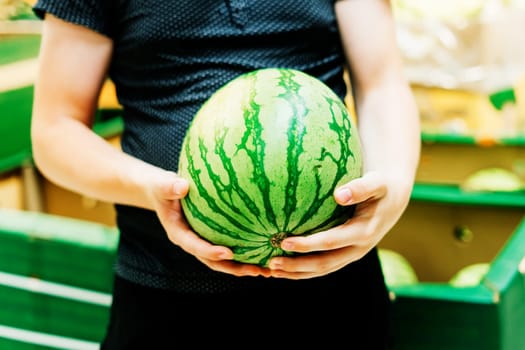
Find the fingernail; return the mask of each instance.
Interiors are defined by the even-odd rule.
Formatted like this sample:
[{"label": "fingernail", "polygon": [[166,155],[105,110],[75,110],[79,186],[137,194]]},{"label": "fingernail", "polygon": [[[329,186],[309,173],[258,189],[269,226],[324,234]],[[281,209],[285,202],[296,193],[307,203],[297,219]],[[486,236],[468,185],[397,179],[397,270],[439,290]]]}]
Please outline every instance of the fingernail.
[{"label": "fingernail", "polygon": [[182,195],[181,187],[184,185],[184,181],[182,180],[177,179],[176,181],[175,179],[173,186],[173,190],[175,195],[178,196]]},{"label": "fingernail", "polygon": [[176,196],[180,196],[181,193],[178,187],[177,183],[173,184],[173,191]]},{"label": "fingernail", "polygon": [[351,201],[352,199],[352,192],[347,188],[340,188],[342,189],[338,189],[335,194],[339,201],[340,202],[345,204]]},{"label": "fingernail", "polygon": [[285,250],[289,250],[293,249],[293,245],[292,243],[287,241],[283,241],[281,244],[281,249]]}]

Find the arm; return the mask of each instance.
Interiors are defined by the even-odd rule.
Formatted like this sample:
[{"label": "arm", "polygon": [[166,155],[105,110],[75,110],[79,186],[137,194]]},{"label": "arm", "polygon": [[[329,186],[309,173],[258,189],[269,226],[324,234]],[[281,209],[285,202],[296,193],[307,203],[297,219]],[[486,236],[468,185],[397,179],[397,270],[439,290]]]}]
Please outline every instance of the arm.
[{"label": "arm", "polygon": [[188,226],[182,214],[179,199],[186,195],[189,184],[174,173],[151,165],[118,150],[91,130],[99,94],[107,73],[111,58],[113,45],[110,39],[89,29],[63,21],[48,14],[44,22],[39,61],[39,71],[35,87],[31,133],[34,159],[39,170],[52,181],[65,188],[108,202],[125,204],[155,210],[171,241],[190,253],[212,268],[236,275],[256,275],[263,272],[260,268],[231,263],[232,252],[226,247],[212,245],[198,237]]},{"label": "arm", "polygon": [[318,252],[292,258],[274,258],[270,264],[274,277],[297,278],[308,278],[323,275],[336,270],[362,257],[377,245],[399,219],[408,204],[419,160],[420,144],[419,115],[408,83],[404,77],[402,62],[396,45],[395,28],[388,0],[340,0],[335,5],[342,41],[353,78],[353,88],[356,92],[356,104],[358,119],[358,128],[362,143],[364,176],[337,188],[334,195],[337,202],[342,205],[358,204],[353,218],[344,224],[329,230],[306,237],[287,238],[282,244],[283,249],[299,252]]},{"label": "arm", "polygon": [[154,176],[160,174],[160,169],[156,169],[125,155],[110,145],[102,138],[91,131],[100,91],[112,53],[112,43],[110,39],[86,28],[62,21],[48,14],[44,22],[39,60],[39,70],[35,88],[31,131],[34,159],[40,171],[52,181],[63,187],[106,201],[142,206],[151,208],[151,201],[145,190],[144,177],[137,176],[137,171],[144,171]]},{"label": "arm", "polygon": [[356,92],[356,106],[359,118],[358,127],[363,145],[365,173],[372,171],[388,172],[390,178],[396,182],[396,187],[402,195],[402,202],[407,202],[414,180],[419,159],[420,143],[420,131],[418,111],[408,83],[403,74],[403,67],[395,35],[395,25],[388,0],[354,0],[352,1],[339,1],[336,6],[343,43],[353,78],[353,87]]}]

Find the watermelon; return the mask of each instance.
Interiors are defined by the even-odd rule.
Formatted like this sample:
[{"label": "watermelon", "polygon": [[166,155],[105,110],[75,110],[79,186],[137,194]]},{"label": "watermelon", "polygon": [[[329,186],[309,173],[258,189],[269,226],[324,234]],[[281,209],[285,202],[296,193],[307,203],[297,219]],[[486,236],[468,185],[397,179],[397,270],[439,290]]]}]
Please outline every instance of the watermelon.
[{"label": "watermelon", "polygon": [[418,283],[418,277],[415,270],[407,259],[400,253],[390,249],[380,248],[378,251],[380,262],[385,282],[388,287],[394,287],[404,285],[412,285]]},{"label": "watermelon", "polygon": [[280,248],[281,240],[292,235],[308,235],[343,223],[353,215],[353,206],[339,206],[332,196],[336,187],[362,175],[361,145],[354,119],[342,100],[323,82],[301,71],[282,68],[266,68],[245,73],[230,81],[216,91],[201,107],[194,117],[184,138],[179,163],[179,175],[190,182],[188,195],[181,201],[183,212],[189,224],[195,232],[212,243],[230,247],[234,253],[234,261],[266,266],[271,257],[293,254]]},{"label": "watermelon", "polygon": [[453,275],[451,279],[449,280],[449,284],[453,286],[458,288],[475,286],[481,283],[484,277],[490,269],[490,263],[480,262],[466,266],[461,269]]}]

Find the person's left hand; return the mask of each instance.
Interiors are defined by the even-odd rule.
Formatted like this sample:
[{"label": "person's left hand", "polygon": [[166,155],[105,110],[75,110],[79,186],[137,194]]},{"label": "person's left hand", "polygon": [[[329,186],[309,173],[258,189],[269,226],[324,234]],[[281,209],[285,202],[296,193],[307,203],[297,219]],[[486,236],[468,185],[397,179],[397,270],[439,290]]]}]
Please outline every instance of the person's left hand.
[{"label": "person's left hand", "polygon": [[352,205],[357,204],[354,216],[345,223],[330,229],[307,236],[296,236],[287,238],[280,244],[284,250],[308,254],[299,254],[288,257],[274,257],[270,262],[271,276],[280,278],[299,279],[311,278],[328,274],[337,270],[361,258],[377,245],[397,221],[406,207],[410,197],[411,187],[407,188],[406,184],[388,178],[377,172],[369,172],[362,177],[351,181],[337,189],[334,194],[336,201],[342,205]]}]

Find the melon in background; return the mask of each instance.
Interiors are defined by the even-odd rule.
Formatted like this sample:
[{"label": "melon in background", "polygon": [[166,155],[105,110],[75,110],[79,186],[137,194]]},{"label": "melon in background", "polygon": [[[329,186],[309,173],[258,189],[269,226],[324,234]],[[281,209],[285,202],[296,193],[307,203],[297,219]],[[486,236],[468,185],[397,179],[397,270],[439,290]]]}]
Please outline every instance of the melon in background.
[{"label": "melon in background", "polygon": [[406,258],[398,252],[384,248],[380,248],[378,252],[383,273],[386,285],[389,287],[404,285],[414,284],[418,283],[418,278],[414,269]]},{"label": "melon in background", "polygon": [[464,267],[460,270],[450,279],[449,284],[455,287],[464,287],[475,286],[479,284],[482,280],[488,271],[490,267],[490,263],[476,263]]},{"label": "melon in background", "polygon": [[525,182],[514,172],[504,168],[492,167],[481,169],[468,176],[462,184],[461,182],[461,189],[466,192],[508,192],[525,191]]},{"label": "melon in background", "polygon": [[17,0],[0,0],[0,20],[6,20],[29,19],[36,19],[36,18],[32,11],[32,6],[35,1]]}]

